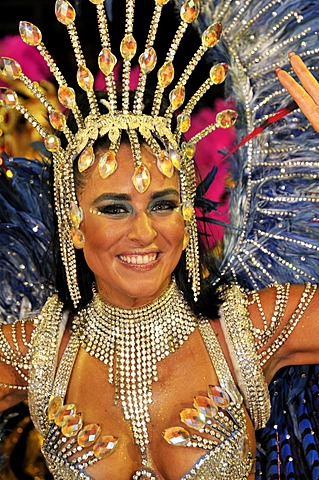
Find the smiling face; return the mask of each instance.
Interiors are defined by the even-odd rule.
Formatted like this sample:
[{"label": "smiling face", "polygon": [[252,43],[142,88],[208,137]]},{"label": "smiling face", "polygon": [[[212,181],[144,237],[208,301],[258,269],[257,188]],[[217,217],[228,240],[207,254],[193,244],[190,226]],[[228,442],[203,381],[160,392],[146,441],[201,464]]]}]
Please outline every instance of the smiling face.
[{"label": "smiling face", "polygon": [[167,287],[171,279],[171,275],[179,260],[182,252],[184,232],[184,221],[180,211],[180,191],[178,174],[175,172],[172,178],[168,178],[158,171],[154,157],[146,148],[142,147],[142,158],[151,175],[151,184],[143,195],[135,190],[131,179],[134,169],[130,145],[122,144],[117,154],[118,168],[108,179],[101,178],[96,165],[99,157],[104,151],[97,155],[97,162],[87,173],[85,184],[78,193],[78,200],[85,216],[80,227],[85,239],[83,248],[86,261],[95,276],[98,291],[103,298],[114,305],[125,308],[141,306],[157,298]]}]

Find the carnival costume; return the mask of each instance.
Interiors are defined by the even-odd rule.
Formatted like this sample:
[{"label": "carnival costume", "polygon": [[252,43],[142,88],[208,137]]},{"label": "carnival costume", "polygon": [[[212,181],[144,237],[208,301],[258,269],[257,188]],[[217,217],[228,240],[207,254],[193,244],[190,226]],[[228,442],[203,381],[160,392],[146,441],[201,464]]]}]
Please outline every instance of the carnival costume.
[{"label": "carnival costume", "polygon": [[[205,181],[196,189],[193,161],[197,143],[212,130],[234,126],[237,116],[235,110],[227,109],[219,113],[214,123],[186,141],[192,110],[209,87],[226,79],[226,89],[234,98],[238,115],[238,135],[241,140],[255,129],[258,136],[251,135],[232,155],[232,178],[235,185],[231,192],[230,225],[226,230],[218,277],[210,274],[209,281],[217,286],[232,283],[237,285],[221,290],[223,327],[233,357],[240,394],[232,379],[221,350],[206,319],[194,317],[173,281],[165,295],[140,312],[146,324],[139,330],[142,320],[135,321],[134,311],[127,311],[127,322],[117,320],[125,314],[104,304],[94,292],[92,302],[78,312],[74,322],[71,339],[55,377],[52,365],[67,318],[56,296],[51,297],[36,320],[36,328],[30,351],[22,366],[19,349],[6,349],[6,339],[0,338],[4,361],[15,366],[22,376],[25,364],[29,365],[29,401],[34,423],[45,438],[43,453],[55,478],[88,478],[84,468],[115,449],[118,440],[109,434],[101,437],[98,428],[90,425],[92,442],[87,441],[88,431],[75,407],[63,404],[69,376],[79,346],[108,365],[111,373],[115,358],[123,360],[123,369],[108,377],[123,407],[124,417],[131,422],[134,438],[141,450],[142,466],[132,478],[156,478],[147,453],[149,412],[148,405],[152,399],[151,383],[157,380],[157,363],[184,342],[195,329],[199,328],[218,375],[220,387],[210,387],[207,396],[197,400],[180,418],[190,428],[170,427],[164,433],[164,440],[182,446],[198,446],[208,451],[184,478],[246,479],[251,470],[252,458],[246,435],[242,398],[257,429],[265,426],[269,416],[269,399],[261,367],[292,332],[314,295],[319,245],[317,206],[318,202],[318,137],[297,110],[269,130],[273,112],[280,110],[275,120],[296,107],[281,109],[289,103],[287,94],[278,85],[273,69],[277,64],[285,65],[288,52],[294,49],[313,65],[318,56],[318,39],[313,27],[319,9],[314,2],[264,1],[248,0],[242,4],[233,0],[180,2],[181,23],[164,63],[158,71],[158,81],[151,114],[143,114],[143,97],[148,75],[156,66],[155,35],[161,12],[168,1],[157,0],[145,51],[139,56],[140,76],[132,111],[129,96],[131,61],[137,51],[133,31],[134,3],[127,2],[125,35],[121,45],[123,68],[123,91],[121,108],[117,104],[115,81],[112,74],[116,61],[111,49],[103,0],[89,0],[96,5],[102,47],[98,64],[106,77],[108,114],[101,114],[93,89],[93,78],[86,66],[74,23],[75,11],[67,1],[57,0],[56,6],[57,19],[68,28],[78,65],[78,83],[88,96],[90,114],[84,119],[75,101],[74,95],[43,45],[41,32],[32,24],[21,22],[20,33],[25,42],[36,46],[47,61],[59,84],[59,99],[63,106],[71,110],[76,120],[78,131],[69,130],[64,115],[54,109],[23,74],[19,65],[9,58],[1,60],[2,71],[25,82],[47,109],[52,126],[65,134],[68,145],[62,147],[59,138],[43,128],[25,111],[12,91],[2,92],[2,103],[20,110],[42,135],[47,149],[52,152],[55,169],[54,189],[61,248],[70,294],[76,307],[82,298],[76,280],[76,262],[71,236],[79,235],[82,213],[76,199],[73,176],[73,160],[79,156],[78,169],[83,172],[95,162],[93,144],[99,135],[109,135],[110,149],[99,161],[100,174],[104,179],[117,169],[116,156],[123,130],[128,132],[134,159],[135,172],[132,181],[137,190],[143,194],[151,180],[140,153],[140,135],[156,156],[158,169],[169,178],[174,168],[181,172],[182,211],[191,239],[186,251],[186,262],[195,299],[199,296],[200,272],[194,206],[207,211],[214,205],[205,196],[207,188]],[[257,465],[257,478],[301,478],[307,470],[316,479],[319,457],[315,445],[316,427],[310,424],[299,434],[293,415],[305,420],[307,405],[297,399],[286,426],[282,418],[280,425],[276,399],[281,395],[272,395],[273,415],[277,415],[274,436],[272,416],[261,439],[269,459]],[[272,338],[283,314],[289,293],[289,284],[277,288],[276,314],[272,324],[258,334],[248,321],[246,290],[257,290],[275,282],[307,283],[298,307],[283,332],[262,357],[255,351]],[[161,105],[163,93],[173,80],[175,55],[189,22],[196,24],[202,35],[202,43],[169,95],[170,104],[162,114]],[[186,82],[207,49],[213,64],[210,77],[184,106]],[[125,373],[133,364],[127,364],[116,345],[126,346],[123,338],[130,337],[134,345],[134,370],[140,368],[142,391],[137,402],[134,393],[134,376],[131,384]],[[148,317],[158,311],[162,314],[164,332],[158,335],[158,347],[149,360],[133,341],[137,336],[141,346],[150,346],[155,335]],[[295,449],[305,448],[301,474],[294,465]],[[92,447],[77,459],[69,461],[74,452]],[[176,129],[172,131],[171,122],[175,110],[179,111]],[[89,317],[94,319],[87,335],[83,326]],[[170,308],[171,299],[180,308],[175,316]],[[112,346],[109,351],[97,348],[100,344]],[[253,293],[253,301],[259,306],[258,293]],[[203,431],[212,437],[206,440],[199,434]],[[143,360],[151,374],[144,373]],[[296,386],[290,369],[289,381]],[[11,172],[9,159],[4,169]],[[118,338],[112,331],[122,332]]]}]

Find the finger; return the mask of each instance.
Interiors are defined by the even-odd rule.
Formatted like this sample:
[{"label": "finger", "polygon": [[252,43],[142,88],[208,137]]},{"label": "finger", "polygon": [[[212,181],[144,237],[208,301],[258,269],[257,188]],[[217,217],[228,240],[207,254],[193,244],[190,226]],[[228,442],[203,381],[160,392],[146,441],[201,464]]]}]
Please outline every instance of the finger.
[{"label": "finger", "polygon": [[300,57],[295,52],[291,52],[289,55],[290,62],[293,69],[305,89],[317,104],[319,106],[319,84],[315,77],[311,73]]}]

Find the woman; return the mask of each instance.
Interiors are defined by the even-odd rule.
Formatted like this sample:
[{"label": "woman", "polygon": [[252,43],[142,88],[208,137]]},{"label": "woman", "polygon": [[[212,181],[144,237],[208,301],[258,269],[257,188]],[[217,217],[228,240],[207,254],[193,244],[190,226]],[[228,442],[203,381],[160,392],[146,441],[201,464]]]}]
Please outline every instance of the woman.
[{"label": "woman", "polygon": [[[251,416],[256,426],[264,424],[268,417],[267,391],[260,369],[261,364],[268,383],[277,371],[285,365],[319,362],[315,331],[318,296],[315,286],[273,287],[248,297],[237,287],[221,291],[223,320],[206,320],[196,307],[196,316],[181,291],[180,271],[186,271],[181,261],[189,240],[185,225],[189,227],[189,213],[182,204],[184,184],[176,170],[164,175],[147,141],[140,142],[142,164],[150,174],[151,181],[141,194],[135,181],[137,156],[134,140],[122,138],[116,154],[117,166],[103,179],[99,167],[110,153],[110,139],[102,136],[94,144],[94,161],[83,167],[84,160],[74,164],[77,205],[73,209],[72,241],[89,268],[82,276],[81,300],[76,291],[66,292],[73,280],[71,268],[63,285],[58,285],[59,297],[51,297],[37,320],[4,327],[0,343],[2,353],[1,374],[1,408],[5,409],[26,398],[27,389],[33,418],[39,431],[46,437],[42,451],[55,478],[163,478],[167,479],[188,478],[254,478],[255,441]],[[296,54],[291,56],[291,63],[304,87],[300,87],[285,71],[277,73],[318,132],[318,85]],[[55,195],[55,203],[63,204],[63,184]],[[66,248],[62,253],[65,267],[69,253]],[[92,274],[94,275],[93,300],[90,292]],[[199,305],[211,301],[211,297],[203,297]],[[62,210],[59,227],[65,225]],[[175,272],[180,287],[171,279]],[[60,242],[68,232],[60,231]],[[165,133],[159,140],[165,145]],[[245,402],[236,386],[240,386]]]}]

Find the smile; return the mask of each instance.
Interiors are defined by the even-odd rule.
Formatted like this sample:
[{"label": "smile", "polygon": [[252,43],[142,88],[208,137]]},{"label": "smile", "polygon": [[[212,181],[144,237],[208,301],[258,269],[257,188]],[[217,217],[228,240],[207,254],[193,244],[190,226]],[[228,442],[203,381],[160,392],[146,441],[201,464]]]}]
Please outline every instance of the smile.
[{"label": "smile", "polygon": [[119,255],[119,259],[123,262],[127,263],[128,264],[141,265],[145,265],[149,264],[153,262],[157,259],[157,253],[151,253],[153,254],[137,255]]}]

